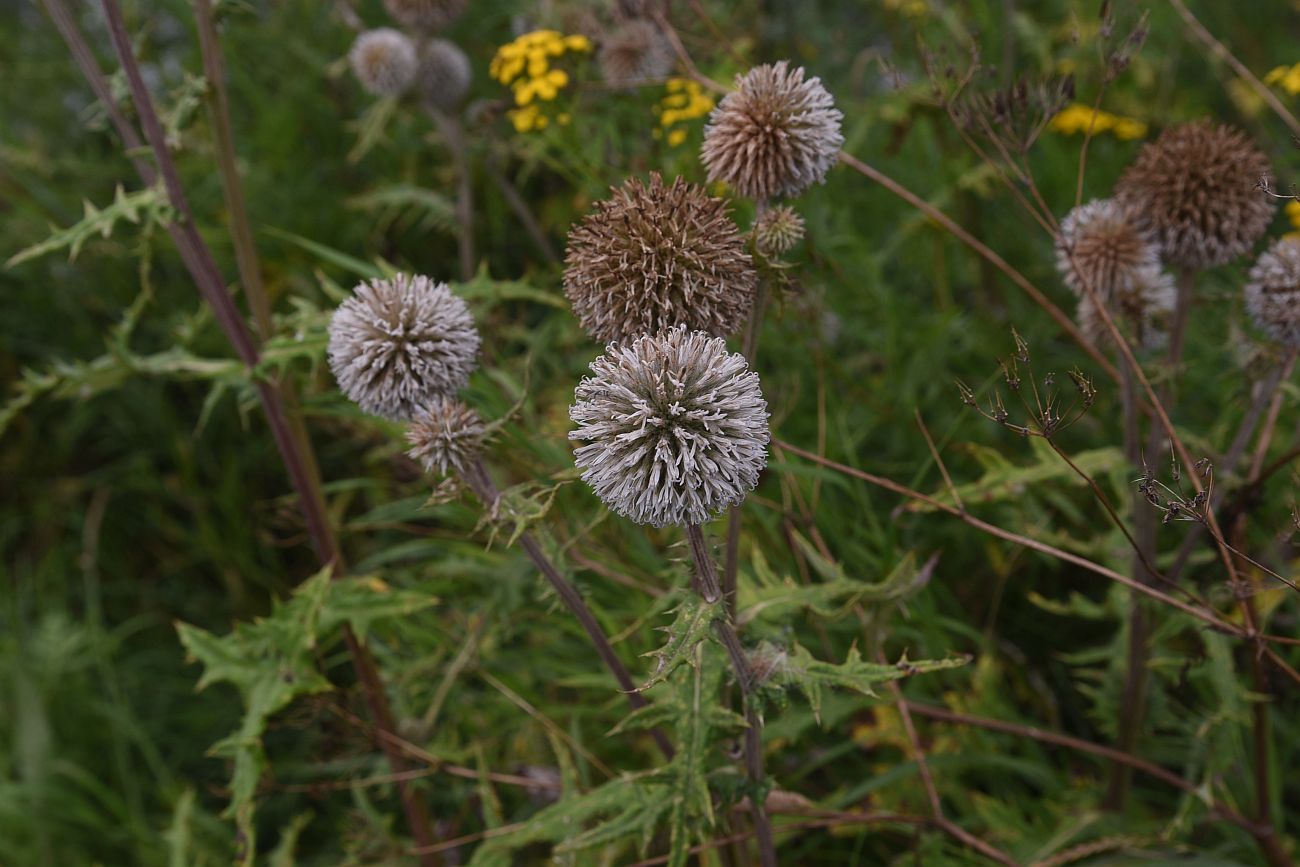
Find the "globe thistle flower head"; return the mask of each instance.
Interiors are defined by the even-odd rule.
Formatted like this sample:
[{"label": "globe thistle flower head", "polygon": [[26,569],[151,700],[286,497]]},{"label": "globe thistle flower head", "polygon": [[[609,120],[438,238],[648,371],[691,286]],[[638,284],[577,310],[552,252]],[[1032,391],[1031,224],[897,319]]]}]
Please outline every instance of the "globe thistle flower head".
[{"label": "globe thistle flower head", "polygon": [[578,224],[569,235],[563,286],[582,327],[597,341],[609,342],[657,332],[679,325],[722,337],[739,329],[749,314],[757,287],[757,276],[738,229],[728,215],[726,203],[678,177],[670,186],[653,173],[648,184],[631,178]]},{"label": "globe thistle flower head", "polygon": [[1270,172],[1268,159],[1242,131],[1226,125],[1214,126],[1206,120],[1167,128],[1157,139],[1144,145],[1116,186],[1117,198],[1133,207],[1155,237],[1165,262],[1189,268],[1205,268],[1225,263],[1247,252],[1265,231],[1274,213],[1274,201],[1258,187]]},{"label": "globe thistle flower head", "polygon": [[1129,288],[1144,269],[1158,268],[1160,264],[1159,249],[1144,228],[1136,211],[1112,199],[1093,201],[1071,210],[1062,221],[1056,247],[1058,268],[1066,284],[1079,295],[1086,295],[1088,287],[1105,298]]},{"label": "globe thistle flower head", "polygon": [[400,274],[390,279],[377,279],[357,286],[352,297],[343,302],[333,315],[329,328],[328,361],[342,391],[366,412],[395,420],[410,420],[437,397],[453,393],[463,387],[475,366],[480,340],[467,305],[443,283],[437,283],[427,277]]},{"label": "globe thistle flower head", "polygon": [[781,256],[790,251],[804,237],[804,220],[791,206],[779,205],[768,208],[756,221],[754,230],[755,245],[760,252],[768,256]]},{"label": "globe thistle flower head", "polygon": [[1249,280],[1244,290],[1246,308],[1254,323],[1272,339],[1287,347],[1300,347],[1300,238],[1282,238],[1272,244],[1258,259],[1249,272]]},{"label": "globe thistle flower head", "polygon": [[702,158],[710,181],[724,181],[740,194],[756,200],[798,196],[814,183],[823,182],[830,167],[836,162],[844,140],[840,128],[842,116],[818,77],[805,78],[805,69],[782,62],[759,66],[737,79],[737,89],[723,98],[711,114],[705,130]]},{"label": "globe thistle flower head", "polygon": [[385,9],[394,20],[406,27],[421,32],[432,32],[445,28],[464,12],[469,0],[384,0]]},{"label": "globe thistle flower head", "polygon": [[[1154,350],[1165,346],[1176,303],[1177,291],[1174,279],[1158,265],[1137,269],[1127,284],[1099,297],[1118,327],[1132,339],[1134,345],[1141,349]],[[1084,294],[1079,301],[1076,316],[1080,331],[1088,341],[1097,346],[1107,345],[1111,339],[1111,334],[1100,314],[1093,298]]]},{"label": "globe thistle flower head", "polygon": [[364,89],[373,94],[381,96],[399,96],[410,87],[415,77],[417,66],[416,48],[405,34],[390,28],[380,28],[361,33],[355,40],[349,53],[349,62],[354,73]]},{"label": "globe thistle flower head", "polygon": [[422,100],[440,110],[451,111],[461,104],[468,93],[472,76],[471,65],[467,55],[454,43],[446,39],[433,38],[426,41],[420,49],[418,65],[415,77],[415,87]]},{"label": "globe thistle flower head", "polygon": [[701,524],[720,511],[741,502],[755,486],[767,459],[768,415],[757,375],[749,370],[743,355],[728,353],[724,339],[679,327],[621,345],[613,344],[589,366],[593,374],[580,382],[569,417],[578,425],[569,438],[581,444],[574,453],[584,479],[611,510],[638,523],[656,526]]},{"label": "globe thistle flower head", "polygon": [[426,472],[446,475],[453,473],[462,477],[470,472],[481,451],[487,431],[476,411],[452,397],[444,396],[434,399],[418,413],[406,433],[406,440],[411,446],[407,454],[422,465]]},{"label": "globe thistle flower head", "polygon": [[597,58],[603,76],[610,84],[620,87],[632,87],[647,81],[665,78],[674,69],[675,55],[660,27],[652,21],[642,18],[634,18],[623,23],[607,34],[601,43]]}]

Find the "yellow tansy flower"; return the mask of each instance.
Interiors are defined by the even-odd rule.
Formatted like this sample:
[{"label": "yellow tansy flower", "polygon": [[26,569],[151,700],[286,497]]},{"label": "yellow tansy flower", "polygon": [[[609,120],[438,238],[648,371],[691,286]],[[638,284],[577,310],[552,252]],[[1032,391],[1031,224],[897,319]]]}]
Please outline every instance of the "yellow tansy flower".
[{"label": "yellow tansy flower", "polygon": [[1146,136],[1148,128],[1146,124],[1138,120],[1119,116],[1078,103],[1074,103],[1064,109],[1051,120],[1049,128],[1054,131],[1065,135],[1086,134],[1090,129],[1094,135],[1110,133],[1123,140],[1139,139]]}]

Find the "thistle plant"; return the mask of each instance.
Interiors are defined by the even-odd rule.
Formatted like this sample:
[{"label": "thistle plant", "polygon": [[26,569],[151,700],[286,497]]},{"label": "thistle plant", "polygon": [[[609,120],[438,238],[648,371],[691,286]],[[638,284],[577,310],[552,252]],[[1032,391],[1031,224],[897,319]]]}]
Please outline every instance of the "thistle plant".
[{"label": "thistle plant", "polygon": [[449,40],[431,37],[418,48],[418,63],[414,79],[414,90],[422,102],[443,112],[453,112],[466,99],[472,80],[472,72],[469,59],[457,45]]},{"label": "thistle plant", "polygon": [[664,33],[654,21],[644,18],[633,18],[616,25],[600,41],[597,58],[603,77],[612,85],[619,87],[632,87],[664,78],[672,72],[676,59]]},{"label": "thistle plant", "polygon": [[790,205],[777,205],[766,209],[756,220],[753,232],[756,249],[765,256],[778,257],[790,252],[803,238],[805,229],[804,219]]},{"label": "thistle plant", "polygon": [[406,27],[419,32],[426,33],[444,29],[462,15],[468,6],[468,0],[384,0],[384,8],[394,20]]},{"label": "thistle plant", "polygon": [[1292,351],[1300,347],[1300,239],[1285,237],[1274,242],[1258,258],[1249,273],[1249,279],[1244,288],[1246,310],[1256,326],[1273,340]]},{"label": "thistle plant", "polygon": [[361,33],[354,42],[348,56],[351,67],[358,80],[367,91],[378,96],[393,97],[399,96],[407,91],[416,78],[418,59],[415,45],[404,33],[391,28],[379,28]]}]

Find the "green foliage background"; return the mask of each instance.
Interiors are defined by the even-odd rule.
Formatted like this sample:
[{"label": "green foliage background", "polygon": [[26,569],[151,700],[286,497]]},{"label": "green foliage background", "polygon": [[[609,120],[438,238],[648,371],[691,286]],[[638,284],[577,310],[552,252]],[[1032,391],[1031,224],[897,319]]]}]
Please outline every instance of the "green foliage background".
[{"label": "green foliage background", "polygon": [[[252,851],[229,818],[232,750],[213,746],[248,724],[237,692],[278,652],[303,676],[268,706],[252,826],[260,864],[408,863],[398,806],[382,759],[356,717],[366,715],[333,623],[364,620],[406,739],[469,775],[431,773],[415,782],[445,840],[531,820],[523,835],[452,856],[487,863],[545,863],[552,839],[566,863],[629,863],[705,832],[715,804],[740,786],[727,753],[737,720],[691,705],[726,679],[711,645],[651,692],[679,742],[697,744],[667,770],[634,720],[614,733],[626,709],[577,627],[518,551],[488,537],[472,498],[429,504],[430,483],[404,455],[400,429],[362,416],[338,394],[322,358],[327,314],[357,279],[389,267],[454,278],[453,165],[438,135],[417,111],[374,106],[342,62],[353,35],[330,3],[306,0],[220,2],[235,140],[278,329],[271,360],[297,383],[356,585],[281,604],[317,570],[257,401],[167,238],[59,38],[36,2],[0,7],[0,255],[7,259],[83,219],[83,200],[105,210],[70,262],[65,249],[0,268],[0,570],[0,864],[223,865]],[[890,691],[823,690],[819,717],[795,693],[816,660],[973,659],[902,683],[909,698],[1113,743],[1125,640],[1128,592],[836,474],[778,458],[745,510],[741,609],[761,604],[744,635],[790,650],[791,684],[769,690],[768,772],[821,809],[928,814],[926,796]],[[790,289],[767,318],[758,362],[777,437],[932,493],[944,486],[914,417],[923,416],[972,510],[986,520],[1126,570],[1126,547],[1085,487],[1043,452],[962,409],[953,380],[988,385],[1017,328],[1041,372],[1083,367],[1103,390],[1093,411],[1059,440],[1074,455],[1085,453],[1114,500],[1128,497],[1117,390],[1019,289],[890,193],[843,166],[797,202],[809,232],[789,263]],[[1094,2],[980,2],[913,3],[673,3],[673,19],[702,71],[723,82],[755,63],[789,57],[821,76],[845,114],[845,147],[951,215],[1069,309],[1048,238],[997,184],[931,100],[921,52],[947,50],[958,64],[972,38],[1002,79],[1074,69],[1083,102],[1098,93]],[[560,268],[538,255],[486,173],[476,175],[479,277],[459,286],[484,330],[484,362],[465,395],[487,418],[508,418],[488,457],[520,506],[549,503],[538,527],[643,680],[686,583],[686,552],[675,530],[649,531],[609,517],[572,472],[566,406],[596,347],[578,329],[559,288]],[[1129,810],[1103,812],[1106,763],[1004,734],[918,719],[948,817],[1026,864],[1076,851],[1078,864],[1263,864],[1251,836],[1208,813],[1201,800],[1139,775]],[[598,3],[478,0],[450,32],[474,62],[473,149],[512,178],[555,245],[612,183],[651,169],[700,181],[698,121],[680,148],[652,136],[658,87],[610,92],[590,69],[564,99],[573,124],[518,135],[501,115],[506,91],[486,76],[490,56],[522,26],[580,32],[609,13]],[[1246,648],[1165,612],[1155,637],[1149,719],[1137,751],[1245,814],[1254,811]],[[1269,152],[1283,189],[1299,168],[1288,130],[1190,37],[1172,8],[1153,0],[1148,43],[1104,99],[1106,109],[1159,127],[1205,115],[1244,126]],[[201,69],[188,2],[143,0],[125,5],[151,85],[175,125],[178,160],[203,234],[232,282],[235,271],[208,120],[193,79]],[[1196,455],[1222,451],[1239,421],[1262,352],[1240,310],[1245,262],[1203,275],[1177,422]],[[888,822],[783,835],[783,864],[983,863],[983,859],[935,830]],[[1258,74],[1295,61],[1296,8],[1268,1],[1241,15],[1222,4],[1198,3],[1197,15]],[[1300,829],[1295,683],[1274,681],[1270,799],[1289,850]],[[1281,472],[1252,512],[1250,540],[1276,570],[1295,575],[1289,538],[1294,476]],[[1047,132],[1029,158],[1045,199],[1059,216],[1073,205],[1081,138]],[[1139,145],[1101,135],[1090,146],[1084,197],[1104,197]],[[1276,590],[1259,595],[1274,634],[1295,634],[1297,600]],[[1208,548],[1193,571],[1199,588],[1227,612],[1235,607]],[[95,3],[77,14],[107,70],[116,70]],[[1288,449],[1300,415],[1289,383],[1273,455]],[[560,804],[487,773],[555,781]],[[1162,528],[1161,550],[1173,552],[1186,529]],[[591,829],[593,847],[573,852],[576,825]],[[905,595],[864,590],[892,575]],[[371,26],[385,21],[379,2],[359,6]],[[214,653],[243,652],[215,670]],[[838,562],[819,558],[816,533]]]}]

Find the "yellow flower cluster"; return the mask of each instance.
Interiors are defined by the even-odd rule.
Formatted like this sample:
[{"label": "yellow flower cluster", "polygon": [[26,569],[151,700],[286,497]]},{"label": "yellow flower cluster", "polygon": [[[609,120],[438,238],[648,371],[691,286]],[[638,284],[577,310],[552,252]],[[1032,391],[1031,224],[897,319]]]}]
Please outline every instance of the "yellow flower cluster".
[{"label": "yellow flower cluster", "polygon": [[1087,133],[1090,128],[1094,134],[1110,133],[1122,140],[1140,139],[1146,136],[1148,129],[1146,124],[1138,120],[1119,116],[1100,110],[1096,110],[1094,122],[1094,108],[1075,102],[1056,115],[1050,122],[1050,127],[1053,131],[1067,135]]},{"label": "yellow flower cluster", "polygon": [[1286,216],[1293,230],[1284,235],[1289,238],[1300,238],[1300,201],[1293,199],[1286,204],[1284,209]]},{"label": "yellow flower cluster", "polygon": [[1265,76],[1264,83],[1271,85],[1275,85],[1290,95],[1300,94],[1300,63],[1293,66],[1280,66],[1274,69]]},{"label": "yellow flower cluster", "polygon": [[660,129],[654,130],[654,136],[658,139],[667,129],[667,141],[670,146],[678,146],[686,140],[689,131],[681,125],[706,115],[716,106],[713,98],[705,92],[699,83],[691,79],[675,77],[667,80],[665,84],[666,93],[654,110],[659,117]]},{"label": "yellow flower cluster", "polygon": [[[569,53],[589,53],[593,46],[587,37],[579,34],[565,35],[553,30],[538,30],[523,35],[498,49],[490,65],[489,71],[492,78],[512,88],[517,108],[506,113],[518,133],[544,129],[549,125],[550,119],[536,103],[554,100],[570,80],[567,71],[552,66],[553,60]],[[556,116],[557,123],[564,124],[570,120],[566,113]]]}]

